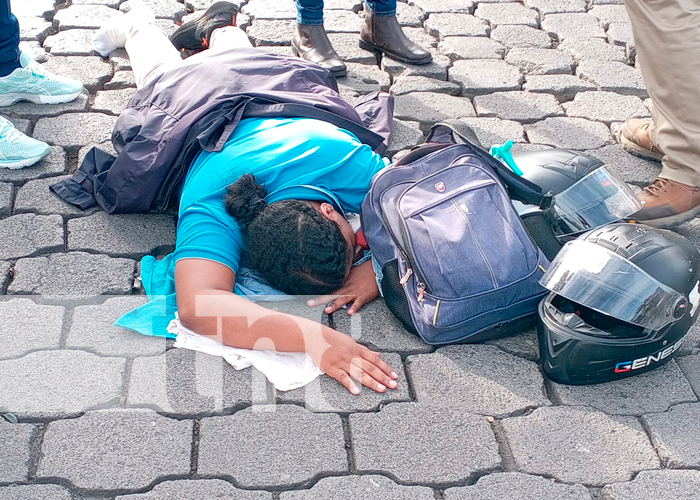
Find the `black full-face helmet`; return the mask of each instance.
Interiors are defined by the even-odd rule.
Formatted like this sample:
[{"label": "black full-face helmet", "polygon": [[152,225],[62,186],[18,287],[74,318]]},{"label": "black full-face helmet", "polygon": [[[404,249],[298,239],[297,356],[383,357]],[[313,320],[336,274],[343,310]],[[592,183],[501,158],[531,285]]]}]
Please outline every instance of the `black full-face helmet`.
[{"label": "black full-face helmet", "polygon": [[565,244],[539,282],[551,292],[539,304],[538,335],[543,370],[550,379],[562,384],[591,384],[617,380],[651,370],[667,362],[680,346],[697,316],[700,302],[700,255],[691,242],[676,233],[639,224],[616,223],[591,231]]},{"label": "black full-face helmet", "polygon": [[598,159],[591,156],[562,149],[549,149],[513,155],[513,159],[522,172],[522,177],[540,187],[543,193],[552,194],[551,206],[544,207],[527,205],[514,201],[513,203],[521,218],[525,227],[549,260],[553,259],[566,241],[574,239],[583,232],[626,218],[640,209],[641,205],[634,194],[617,173]]}]

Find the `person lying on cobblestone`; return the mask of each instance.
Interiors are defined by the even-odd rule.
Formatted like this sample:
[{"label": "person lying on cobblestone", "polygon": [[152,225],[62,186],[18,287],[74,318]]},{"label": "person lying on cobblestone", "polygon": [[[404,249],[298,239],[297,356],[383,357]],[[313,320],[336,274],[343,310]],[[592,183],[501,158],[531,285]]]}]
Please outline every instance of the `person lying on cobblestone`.
[{"label": "person lying on cobblestone", "polygon": [[[0,0],[0,108],[12,105],[19,101],[27,101],[39,104],[56,104],[73,101],[83,90],[83,84],[76,80],[55,75],[45,70],[26,53],[21,51],[19,46],[20,40],[19,24],[17,19],[11,12],[10,0]],[[0,168],[17,169],[33,165],[48,155],[50,151],[48,144],[34,139],[17,130],[10,121],[0,116]]]},{"label": "person lying on cobblestone", "polygon": [[651,113],[654,120],[629,119],[621,130],[619,139],[624,148],[641,157],[663,162],[660,175],[637,196],[645,205],[634,217],[640,221],[653,226],[667,228],[691,219],[700,213],[700,8],[697,0],[666,0],[651,2],[640,0],[625,0],[625,5],[632,25],[638,61],[652,102]]},{"label": "person lying on cobblestone", "polygon": [[[379,294],[370,260],[353,267],[356,238],[344,216],[346,212],[358,213],[372,175],[388,163],[354,132],[379,146],[383,138],[364,127],[355,111],[341,100],[333,86],[335,81],[326,70],[296,58],[271,54],[252,47],[245,33],[234,25],[236,9],[230,3],[228,11],[210,11],[194,23],[186,23],[174,34],[191,46],[208,49],[183,61],[174,46],[159,29],[146,21],[154,16],[139,5],[100,30],[95,42],[103,56],[114,48],[126,46],[139,90],[120,119],[143,109],[145,95],[158,102],[158,119],[150,126],[141,121],[139,134],[160,129],[186,106],[201,106],[227,92],[230,79],[244,80],[259,89],[277,80],[278,94],[291,96],[269,108],[259,105],[260,116],[240,119],[223,128],[231,129],[218,148],[199,151],[192,158],[181,188],[176,248],[172,258],[178,315],[183,325],[201,335],[216,336],[226,345],[248,349],[259,348],[308,353],[320,368],[355,394],[360,393],[355,380],[380,393],[397,387],[397,374],[374,352],[329,327],[299,317],[273,312],[232,293],[244,254],[258,266],[257,271],[284,293],[299,295],[345,294],[324,310],[329,313],[347,303],[352,314]],[[171,129],[157,141],[150,138],[135,139],[131,128],[132,141],[125,146],[106,174],[113,174],[117,166],[132,176],[154,166],[158,148],[173,147],[175,133]],[[80,169],[72,184],[60,183],[57,192],[85,187]],[[199,85],[196,89],[171,76],[194,72]],[[236,316],[216,317],[201,311],[222,306]],[[96,195],[103,179],[101,171],[89,182]],[[284,103],[293,101],[296,114],[286,115]],[[160,92],[172,92],[166,110]],[[128,183],[116,195],[133,196]],[[235,108],[226,116],[240,116],[243,111]],[[245,109],[257,109],[251,97]],[[267,103],[275,94],[271,93],[259,103]],[[292,94],[303,94],[297,103]],[[182,118],[173,127],[185,126]]]}]

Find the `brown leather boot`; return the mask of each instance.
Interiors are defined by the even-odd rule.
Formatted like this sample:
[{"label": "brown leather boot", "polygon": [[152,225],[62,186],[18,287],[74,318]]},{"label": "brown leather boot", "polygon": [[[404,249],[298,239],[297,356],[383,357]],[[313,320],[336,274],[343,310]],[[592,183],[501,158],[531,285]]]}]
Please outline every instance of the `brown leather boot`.
[{"label": "brown leather boot", "polygon": [[650,128],[653,127],[653,123],[647,120],[641,119],[629,119],[624,124],[620,132],[619,143],[628,151],[640,157],[657,161],[661,161],[664,154],[652,141],[650,134]]},{"label": "brown leather boot", "polygon": [[305,25],[297,23],[296,30],[290,43],[295,54],[303,59],[316,64],[331,72],[335,77],[345,76],[347,72],[346,66],[334,49],[327,35],[323,25]]},{"label": "brown leather boot", "polygon": [[700,213],[700,187],[690,186],[667,179],[657,178],[636,197],[645,204],[643,208],[631,217],[654,227],[668,228],[691,219]]},{"label": "brown leather boot", "polygon": [[370,11],[366,11],[363,25],[361,31],[359,44],[362,49],[375,52],[380,52],[393,59],[403,63],[421,65],[430,63],[433,59],[430,53],[408,39],[401,29],[396,16],[376,16]]}]

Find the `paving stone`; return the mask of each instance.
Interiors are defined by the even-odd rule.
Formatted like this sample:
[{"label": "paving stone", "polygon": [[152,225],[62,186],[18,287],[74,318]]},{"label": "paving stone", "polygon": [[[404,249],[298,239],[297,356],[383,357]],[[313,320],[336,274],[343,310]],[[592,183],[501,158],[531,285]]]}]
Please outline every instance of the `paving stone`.
[{"label": "paving stone", "polygon": [[0,359],[17,357],[38,349],[58,349],[62,331],[64,311],[64,307],[39,305],[28,299],[12,299],[0,302],[0,336],[3,340],[3,349],[0,355]]},{"label": "paving stone", "polygon": [[519,70],[503,61],[493,60],[461,60],[454,63],[449,73],[449,80],[461,85],[465,96],[484,94],[502,91],[519,90],[523,79]]},{"label": "paving stone", "polygon": [[612,44],[625,47],[627,57],[634,58],[636,54],[636,47],[633,32],[630,23],[613,23],[608,26],[607,37],[608,41]]},{"label": "paving stone", "polygon": [[414,76],[399,77],[390,88],[392,94],[398,96],[410,93],[421,92],[441,93],[453,95],[459,95],[462,87],[452,82],[443,81],[430,78]]},{"label": "paving stone", "polygon": [[557,48],[571,54],[578,63],[591,60],[610,61],[615,61],[624,63],[628,63],[628,58],[625,52],[624,48],[610,44],[599,38],[567,38]]},{"label": "paving stone", "polygon": [[12,184],[6,183],[0,183],[0,218],[9,216],[12,210],[12,202],[14,190]]},{"label": "paving stone", "polygon": [[446,81],[448,69],[451,64],[451,60],[446,56],[433,53],[433,59],[431,63],[423,65],[411,65],[398,62],[387,57],[383,57],[380,64],[381,69],[397,78],[404,76],[417,76],[431,78]]},{"label": "paving stone", "polygon": [[385,72],[374,66],[369,66],[361,64],[350,63],[346,63],[348,71],[346,76],[337,78],[337,81],[339,89],[352,89],[352,92],[355,96],[362,95],[377,91],[388,91],[390,84],[390,76]]},{"label": "paving stone", "polygon": [[408,149],[423,142],[424,135],[417,122],[404,121],[393,119],[392,130],[388,147],[383,156],[391,158],[401,150]]},{"label": "paving stone", "polygon": [[679,366],[685,375],[697,396],[700,397],[700,355],[691,355],[689,356],[677,357],[676,360]]},{"label": "paving stone", "polygon": [[640,98],[633,96],[622,95],[612,92],[597,91],[599,92],[582,92],[578,94],[572,102],[565,103],[563,106],[568,116],[584,118],[596,121],[601,121],[607,123],[618,122],[622,122],[628,119],[639,117],[645,118],[650,116],[649,112]]},{"label": "paving stone", "polygon": [[16,5],[13,5],[12,10],[13,15],[17,17],[41,17],[49,19],[54,12],[55,0],[33,0],[30,2],[16,2]]},{"label": "paving stone", "polygon": [[629,417],[613,417],[586,407],[546,407],[537,409],[530,415],[505,419],[501,423],[505,437],[508,441],[517,470],[528,473],[548,476],[564,482],[599,486],[611,482],[628,481],[640,470],[659,468],[659,461],[647,437],[638,421]]},{"label": "paving stone", "polygon": [[625,8],[624,5],[595,5],[587,12],[599,20],[605,29],[609,27],[611,23],[629,23],[630,21]]},{"label": "paving stone", "polygon": [[146,298],[142,296],[135,297],[117,297],[106,300],[103,304],[79,306],[74,309],[71,327],[65,342],[66,348],[86,350],[102,356],[119,356],[123,357],[154,356],[165,352],[166,347],[164,338],[146,336],[112,325],[116,320],[124,314],[147,302]]},{"label": "paving stone", "polygon": [[108,60],[112,64],[115,71],[131,70],[132,68],[130,60],[128,54],[125,49],[121,48],[113,51],[109,54]]},{"label": "paving stone", "polygon": [[546,32],[528,26],[516,25],[503,25],[495,28],[491,33],[491,39],[499,42],[509,48],[519,47],[530,48],[551,48],[552,44],[552,40]]},{"label": "paving stone", "polygon": [[44,63],[49,59],[49,55],[44,49],[38,41],[21,41],[20,44],[20,50],[27,53],[33,60],[39,63]]},{"label": "paving stone", "polygon": [[466,480],[474,474],[492,470],[500,465],[501,461],[493,433],[485,417],[473,415],[452,409],[420,405],[416,403],[393,403],[383,408],[379,413],[350,414],[349,421],[356,467],[359,472],[381,472],[395,477],[398,481],[425,484],[441,484]]},{"label": "paving stone", "polygon": [[560,116],[564,114],[557,100],[552,95],[519,91],[513,92],[499,92],[482,96],[475,96],[474,105],[479,117],[493,117],[513,120],[525,123],[531,123],[552,116]]},{"label": "paving stone", "polygon": [[334,328],[341,332],[349,334],[358,342],[380,352],[397,352],[403,354],[411,354],[428,352],[432,349],[417,336],[405,330],[401,324],[388,309],[383,299],[376,299],[366,305],[357,313],[349,317],[344,311],[334,312],[333,319]]},{"label": "paving stone", "polygon": [[525,0],[525,5],[531,8],[538,10],[541,14],[564,13],[573,13],[578,12],[582,13],[586,12],[586,0]]},{"label": "paving stone", "polygon": [[121,71],[115,71],[114,75],[108,82],[104,84],[104,90],[114,90],[130,88],[136,88],[135,78],[131,70],[125,70]]},{"label": "paving stone", "polygon": [[330,10],[324,13],[324,27],[328,33],[352,33],[359,34],[362,23],[363,17],[359,16],[352,11],[340,10]]},{"label": "paving stone", "polygon": [[629,153],[621,146],[616,144],[603,147],[596,150],[586,151],[586,153],[598,158],[611,167],[628,183],[642,186],[648,184],[658,176],[661,167],[660,163],[640,158]]},{"label": "paving stone", "polygon": [[74,100],[68,103],[56,104],[37,104],[26,101],[21,101],[13,105],[3,109],[3,113],[11,114],[16,116],[31,117],[37,118],[55,116],[68,112],[75,112],[86,111],[89,97],[85,91]]},{"label": "paving stone", "polygon": [[131,214],[109,215],[101,211],[91,216],[68,220],[67,226],[68,232],[67,243],[69,251],[88,251],[121,257],[139,257],[144,254],[162,251],[173,251],[175,240],[175,222],[173,216],[166,214]]},{"label": "paving stone", "polygon": [[53,55],[60,56],[71,56],[94,55],[92,43],[96,30],[75,29],[58,32],[60,33],[46,37],[43,43],[43,47]]},{"label": "paving stone", "polygon": [[387,477],[378,475],[366,475],[354,476],[333,477],[323,478],[309,490],[281,492],[280,500],[345,500],[349,499],[358,500],[393,499],[410,500],[431,500],[435,498],[432,489],[422,486],[405,486],[397,484]]},{"label": "paving stone", "polygon": [[147,0],[147,4],[154,12],[157,19],[180,20],[187,12],[186,7],[181,3],[175,0]]},{"label": "paving stone", "polygon": [[[463,412],[502,417],[534,407],[551,405],[546,396],[543,379],[537,364],[504,352],[495,346],[477,345],[461,345],[440,348],[436,352],[409,357],[406,364],[409,375],[412,382],[418,403],[434,406],[448,406]],[[495,365],[500,369],[494,370]]]},{"label": "paving stone", "polygon": [[110,114],[119,115],[126,107],[129,101],[136,92],[136,89],[127,88],[127,89],[97,92],[92,109],[94,111],[100,111]]},{"label": "paving stone", "polygon": [[59,147],[52,147],[51,152],[48,156],[33,166],[15,170],[5,169],[0,169],[0,181],[9,182],[23,182],[27,180],[42,178],[61,173],[65,173],[66,169],[66,155],[64,150]]},{"label": "paving stone", "polygon": [[[324,10],[350,10],[354,12],[359,12],[362,8],[362,4],[361,0],[326,0],[324,3]],[[286,0],[293,4],[295,3],[291,0]]]},{"label": "paving stone", "polygon": [[49,58],[44,67],[48,70],[57,74],[65,75],[80,80],[88,91],[93,93],[104,85],[112,76],[113,72],[112,65],[100,57],[94,56],[54,56]]},{"label": "paving stone", "polygon": [[32,123],[28,119],[14,118],[7,116],[10,113],[7,111],[9,107],[3,108],[3,115],[10,120],[16,129],[21,132],[27,135],[31,136]]},{"label": "paving stone", "polygon": [[554,117],[532,124],[526,125],[525,130],[530,143],[543,144],[566,149],[581,150],[598,149],[613,142],[609,128],[601,123],[578,118],[570,118]]},{"label": "paving stone", "polygon": [[438,51],[443,54],[453,59],[503,59],[505,52],[505,47],[500,43],[487,37],[472,37],[452,36],[446,38],[438,44]]},{"label": "paving stone", "polygon": [[71,0],[71,5],[103,5],[112,8],[117,8],[121,2],[118,0]]},{"label": "paving stone", "polygon": [[34,138],[55,145],[71,148],[76,148],[89,144],[102,142],[109,139],[117,117],[96,113],[71,113],[51,118],[42,118],[37,121],[34,131]]},{"label": "paving stone", "polygon": [[402,95],[395,98],[394,116],[399,119],[418,121],[430,124],[454,117],[470,117],[477,116],[470,100],[466,98],[453,96],[440,93],[420,92]]},{"label": "paving stone", "polygon": [[[35,426],[28,424],[14,424],[8,423],[0,418],[0,455],[2,458],[0,461],[0,482],[27,481],[29,474],[29,470],[31,458],[31,451],[30,447],[36,431]],[[4,498],[4,493],[3,488],[0,488],[0,499]]]},{"label": "paving stone", "polygon": [[63,250],[64,246],[63,221],[61,217],[57,215],[42,216],[31,214],[20,214],[0,220],[0,259],[12,259]]},{"label": "paving stone", "polygon": [[20,30],[20,40],[25,41],[44,41],[47,36],[54,31],[53,23],[47,21],[38,17],[20,17],[18,19]]},{"label": "paving stone", "polygon": [[10,281],[11,262],[0,261],[0,293],[5,293],[6,288]]},{"label": "paving stone", "polygon": [[170,349],[162,355],[151,357],[140,357],[134,360],[131,371],[128,394],[127,405],[131,407],[145,407],[164,413],[182,416],[206,415],[252,403],[268,403],[266,378],[261,373],[252,369],[236,370],[221,358],[185,349]]},{"label": "paving stone", "polygon": [[603,61],[584,61],[578,66],[577,73],[580,77],[597,85],[599,90],[615,92],[621,94],[634,95],[643,98],[649,97],[640,71],[623,63],[613,61],[609,62]]},{"label": "paving stone", "polygon": [[17,295],[26,294],[82,296],[129,294],[132,290],[135,265],[135,261],[128,259],[116,259],[103,255],[95,255],[82,252],[72,252],[65,254],[52,254],[48,256],[22,259],[15,264],[13,281],[8,288],[8,293]]},{"label": "paving stone", "polygon": [[410,40],[427,49],[431,47],[436,47],[439,42],[437,38],[432,36],[425,30],[421,28],[412,28],[408,27],[403,29],[404,33]]},{"label": "paving stone", "polygon": [[291,36],[296,25],[295,21],[278,21],[260,20],[253,23],[246,31],[254,46],[263,46],[290,45]]},{"label": "paving stone", "polygon": [[72,5],[67,8],[58,10],[53,19],[58,23],[59,30],[63,31],[71,29],[98,29],[121,14],[117,10],[101,5]]},{"label": "paving stone", "polygon": [[659,471],[642,471],[633,481],[608,485],[604,487],[601,493],[602,500],[633,500],[644,498],[688,500],[695,498],[700,487],[700,471],[692,470],[663,470]]},{"label": "paving stone", "polygon": [[537,93],[549,93],[555,96],[561,102],[569,101],[574,98],[577,93],[592,90],[596,90],[596,86],[577,77],[572,75],[527,75],[523,87],[525,91]]},{"label": "paving stone", "polygon": [[328,36],[331,43],[334,48],[343,61],[347,63],[359,63],[369,65],[376,65],[376,58],[373,52],[367,51],[359,47],[357,34],[353,33],[329,33]]},{"label": "paving stone", "polygon": [[230,416],[201,419],[198,470],[199,475],[229,475],[241,486],[251,488],[288,486],[305,482],[321,474],[336,474],[348,471],[348,466],[341,420],[336,414],[313,414],[295,405],[278,405],[269,407],[255,407],[240,411]]},{"label": "paving stone", "polygon": [[77,207],[64,201],[49,190],[50,186],[62,180],[68,179],[71,176],[59,176],[29,181],[17,191],[14,207],[14,212],[17,214],[21,213],[54,214],[65,216],[69,216],[84,215],[94,213],[99,207],[94,207],[85,211],[81,210]]},{"label": "paving stone", "polygon": [[149,410],[93,411],[77,419],[49,422],[42,444],[42,454],[37,473],[38,478],[60,477],[66,479],[79,488],[95,490],[136,489],[146,487],[161,476],[189,475],[193,422],[169,419]]},{"label": "paving stone", "polygon": [[606,38],[605,30],[601,26],[596,18],[590,15],[582,13],[563,13],[561,14],[549,14],[544,16],[542,20],[542,29],[550,35],[560,41],[573,37],[578,38]]},{"label": "paving stone", "polygon": [[290,391],[278,393],[278,400],[282,402],[302,404],[310,411],[317,412],[342,412],[375,411],[382,405],[392,402],[411,400],[402,361],[400,355],[391,353],[384,353],[381,358],[399,375],[397,389],[387,389],[385,393],[378,393],[366,387],[361,387],[361,392],[359,396],[352,395],[346,388],[330,377],[323,375],[305,387]]},{"label": "paving stone", "polygon": [[121,396],[126,360],[117,358],[106,358],[82,351],[56,350],[32,352],[23,357],[0,362],[0,412],[12,412],[28,418],[47,418],[80,413],[94,408],[115,406]]},{"label": "paving stone", "polygon": [[492,145],[498,144],[502,144],[510,140],[514,142],[525,142],[523,125],[515,121],[504,120],[497,118],[483,118],[464,118],[460,120],[464,122],[472,129],[479,141],[484,147],[488,148]]},{"label": "paving stone", "polygon": [[672,407],[668,412],[646,415],[642,416],[642,421],[650,433],[653,444],[658,452],[665,467],[672,468],[687,468],[700,467],[700,426],[687,424],[700,421],[700,404],[694,404],[683,404]]},{"label": "paving stone", "polygon": [[267,0],[251,0],[241,8],[241,12],[247,15],[253,20],[273,20],[286,19],[295,20],[297,16],[296,7],[294,1],[282,1],[270,2]]},{"label": "paving stone", "polygon": [[413,5],[409,5],[402,2],[398,2],[396,16],[398,21],[401,26],[416,27],[422,27],[425,16],[419,7]]},{"label": "paving stone", "polygon": [[554,49],[512,48],[505,57],[506,62],[518,66],[523,73],[528,74],[540,75],[553,74],[572,74],[574,65],[574,60],[570,55]]},{"label": "paving stone", "polygon": [[552,394],[565,405],[586,405],[596,408],[609,414],[632,415],[638,416],[646,413],[667,411],[671,405],[697,401],[693,390],[675,361],[671,361],[665,365],[652,371],[622,380],[602,384],[583,386],[571,386],[552,383]]},{"label": "paving stone", "polygon": [[516,472],[508,472],[487,475],[481,478],[472,486],[449,488],[443,494],[445,500],[493,500],[511,498],[516,498],[520,500],[539,500],[547,498],[561,500],[592,500],[591,495],[583,485],[569,485],[556,483],[541,477],[532,476]]},{"label": "paving stone", "polygon": [[493,26],[500,25],[523,25],[530,26],[535,28],[539,28],[539,15],[537,11],[529,9],[518,3],[480,3],[474,14],[477,17],[486,20]]},{"label": "paving stone", "polygon": [[471,15],[455,13],[437,13],[431,14],[424,24],[425,29],[429,34],[442,40],[446,37],[453,36],[488,36],[490,28],[488,23]]},{"label": "paving stone", "polygon": [[260,491],[249,491],[237,489],[228,482],[218,479],[203,479],[201,480],[183,480],[167,481],[157,485],[150,491],[146,493],[118,496],[114,500],[170,500],[175,499],[200,500],[223,499],[228,498],[238,500],[272,500],[272,493]]},{"label": "paving stone", "polygon": [[44,484],[33,484],[31,485],[12,485],[4,487],[0,487],[0,500],[25,500],[29,499],[34,500],[74,500],[73,495],[66,489],[61,486]]},{"label": "paving stone", "polygon": [[452,12],[455,13],[470,13],[473,11],[474,3],[470,0],[413,0],[412,3],[420,8],[424,13],[428,14]]}]

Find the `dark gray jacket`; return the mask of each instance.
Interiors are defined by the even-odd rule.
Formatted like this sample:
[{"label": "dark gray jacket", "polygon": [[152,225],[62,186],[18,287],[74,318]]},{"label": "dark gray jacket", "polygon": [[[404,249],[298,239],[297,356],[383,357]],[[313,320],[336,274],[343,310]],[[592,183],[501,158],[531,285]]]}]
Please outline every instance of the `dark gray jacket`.
[{"label": "dark gray jacket", "polygon": [[180,185],[192,161],[200,151],[219,151],[241,119],[251,117],[306,117],[324,120],[350,131],[380,154],[388,143],[393,111],[393,100],[389,95],[376,93],[365,96],[353,107],[340,98],[335,80],[325,69],[297,58],[270,53],[260,49],[236,49],[211,56],[190,58],[182,65],[167,71],[136,93],[118,119],[112,135],[112,141],[118,154],[116,158],[96,148],[90,151],[77,171],[71,178],[52,185],[51,189],[63,199],[83,209],[99,204],[108,213],[142,212],[152,210],[164,210],[178,193]]}]

